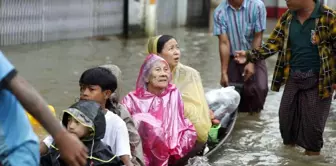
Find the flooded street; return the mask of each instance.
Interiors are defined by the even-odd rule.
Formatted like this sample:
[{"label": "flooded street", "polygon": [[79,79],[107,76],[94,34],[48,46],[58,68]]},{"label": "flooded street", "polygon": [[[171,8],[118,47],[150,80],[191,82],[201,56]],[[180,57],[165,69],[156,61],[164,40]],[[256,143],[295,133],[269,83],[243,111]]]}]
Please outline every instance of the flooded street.
[{"label": "flooded street", "polygon": [[[121,86],[123,95],[134,89],[136,80],[140,66],[146,55],[146,38],[140,38],[125,40],[112,35],[109,41],[98,41],[90,39],[85,39],[36,44],[2,47],[1,49],[4,53],[18,69],[20,73],[34,85],[48,102],[55,107],[58,113],[72,104],[79,95],[79,90],[78,81],[81,74],[85,69],[103,64],[110,63],[118,65],[123,73],[123,83]],[[225,144],[220,152],[211,158],[212,165],[224,166],[241,166],[239,165],[264,166],[293,165],[293,166],[328,165],[335,165],[336,161],[336,117],[335,104],[333,102],[324,136],[325,142],[321,157],[307,157],[303,156],[303,149],[299,148],[288,148],[283,146],[279,131],[278,116],[278,109],[282,93],[277,93],[270,91],[264,109],[260,115],[254,115],[240,114],[236,125],[230,140]],[[207,29],[197,28],[177,28],[179,29],[159,30],[159,33],[163,33],[170,34],[176,37],[180,45],[182,52],[182,62],[187,65],[191,66],[199,71],[203,80],[203,84],[206,89],[219,87],[220,72],[219,74],[220,65],[218,51],[217,38],[209,35]],[[269,78],[269,84],[272,77],[276,56],[274,56],[267,61]],[[35,128],[41,139],[46,134],[42,129]],[[268,25],[269,30],[273,29],[273,25]]]}]

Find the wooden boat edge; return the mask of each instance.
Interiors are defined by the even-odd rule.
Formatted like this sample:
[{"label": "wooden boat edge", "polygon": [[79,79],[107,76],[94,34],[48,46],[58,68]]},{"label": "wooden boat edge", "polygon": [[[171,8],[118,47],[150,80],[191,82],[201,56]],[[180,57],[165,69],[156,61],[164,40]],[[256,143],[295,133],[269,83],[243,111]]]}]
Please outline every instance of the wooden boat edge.
[{"label": "wooden boat edge", "polygon": [[211,156],[214,153],[225,143],[231,134],[235,126],[236,121],[238,116],[238,109],[236,109],[234,113],[235,114],[232,114],[231,122],[229,128],[229,130],[227,130],[226,134],[222,140],[221,138],[221,140],[217,145],[216,147],[212,149],[207,153],[203,156],[207,157]]}]

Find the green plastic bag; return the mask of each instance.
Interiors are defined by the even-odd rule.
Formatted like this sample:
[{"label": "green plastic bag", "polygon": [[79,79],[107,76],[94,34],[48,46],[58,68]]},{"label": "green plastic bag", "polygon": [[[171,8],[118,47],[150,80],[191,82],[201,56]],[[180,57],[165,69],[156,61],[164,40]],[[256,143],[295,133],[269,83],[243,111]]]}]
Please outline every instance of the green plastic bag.
[{"label": "green plastic bag", "polygon": [[219,142],[218,141],[218,132],[221,126],[219,125],[215,125],[211,127],[209,133],[209,141],[215,143]]}]

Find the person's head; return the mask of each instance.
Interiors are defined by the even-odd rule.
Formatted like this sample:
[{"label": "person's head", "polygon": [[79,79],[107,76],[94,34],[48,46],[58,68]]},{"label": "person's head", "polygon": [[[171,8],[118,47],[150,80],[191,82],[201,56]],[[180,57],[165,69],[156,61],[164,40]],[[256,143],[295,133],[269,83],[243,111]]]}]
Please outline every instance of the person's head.
[{"label": "person's head", "polygon": [[150,39],[149,38],[148,47],[148,52],[152,54],[156,54],[160,56],[166,60],[171,68],[174,68],[179,62],[181,53],[180,50],[178,43],[175,38],[169,35],[162,35],[154,37]]},{"label": "person's head", "polygon": [[141,68],[137,83],[137,88],[145,88],[150,92],[154,94],[157,94],[163,91],[167,87],[169,83],[171,78],[170,73],[170,69],[168,63],[162,58],[154,54],[149,54],[151,55],[148,55]]},{"label": "person's head", "polygon": [[96,67],[87,70],[82,74],[79,81],[80,91],[80,99],[87,100],[93,100],[99,103],[100,103],[103,108],[106,108],[106,105],[110,102],[108,102],[111,95],[117,88],[117,80],[115,76],[111,73],[111,71],[103,67]]},{"label": "person's head", "polygon": [[[122,73],[119,67],[115,65],[111,64],[107,64],[99,66],[107,69],[110,70],[113,75],[117,78],[117,85],[123,85],[122,84]],[[117,88],[112,94],[110,98],[110,100],[115,107],[116,107],[119,102],[121,93],[121,87],[119,86]]]},{"label": "person's head", "polygon": [[288,8],[289,9],[293,11],[301,10],[302,9],[306,7],[308,1],[312,1],[317,2],[316,0],[285,0]]},{"label": "person's head", "polygon": [[67,109],[63,111],[62,122],[62,124],[66,127],[69,132],[75,135],[79,138],[84,141],[90,141],[94,139],[101,139],[104,137],[105,133],[106,123],[102,108],[101,108],[100,104],[94,101],[90,100],[80,100],[80,101],[74,104]]}]

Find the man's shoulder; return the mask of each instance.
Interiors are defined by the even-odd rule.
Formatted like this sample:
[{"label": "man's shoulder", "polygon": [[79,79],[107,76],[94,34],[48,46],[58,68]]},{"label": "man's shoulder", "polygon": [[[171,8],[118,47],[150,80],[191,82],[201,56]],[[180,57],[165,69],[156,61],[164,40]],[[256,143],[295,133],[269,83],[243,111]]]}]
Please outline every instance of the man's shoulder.
[{"label": "man's shoulder", "polygon": [[323,5],[322,8],[322,14],[323,12],[322,17],[331,18],[329,17],[336,18],[336,11],[325,5]]},{"label": "man's shoulder", "polygon": [[226,0],[224,0],[215,8],[214,13],[215,17],[217,15],[218,16],[219,15],[224,16],[225,10],[227,5],[226,2],[227,4]]},{"label": "man's shoulder", "polygon": [[0,65],[1,63],[0,68],[0,84],[5,78],[6,80],[6,78],[10,72],[11,73],[14,69],[15,70],[14,66],[11,63],[0,50]]},{"label": "man's shoulder", "polygon": [[265,7],[265,5],[263,1],[261,0],[249,0],[249,3],[251,3],[255,5],[257,7]]},{"label": "man's shoulder", "polygon": [[[247,3],[247,8],[250,12],[251,10],[252,15],[255,17],[259,17],[260,12],[265,11],[266,11],[266,9],[264,2],[261,0],[248,0]],[[268,12],[264,12],[266,13]]]}]

